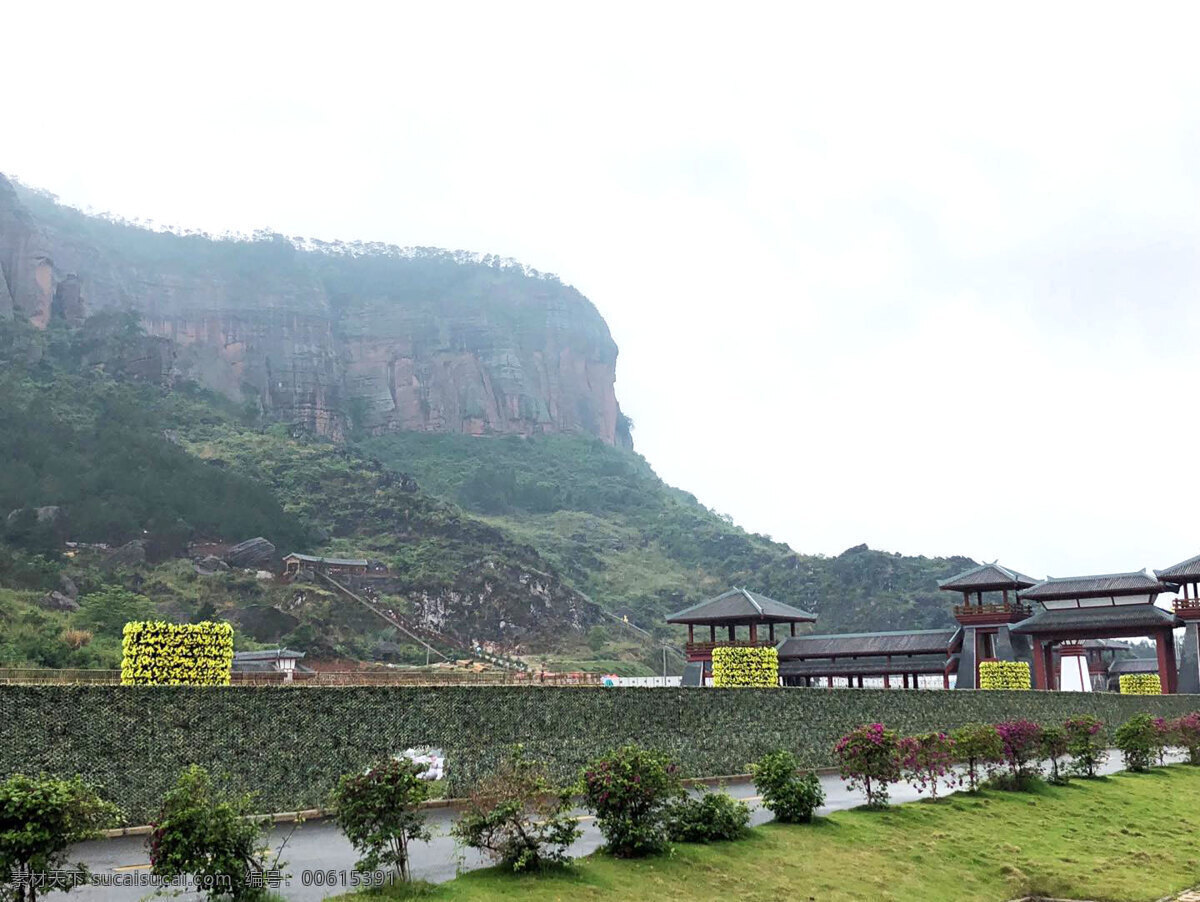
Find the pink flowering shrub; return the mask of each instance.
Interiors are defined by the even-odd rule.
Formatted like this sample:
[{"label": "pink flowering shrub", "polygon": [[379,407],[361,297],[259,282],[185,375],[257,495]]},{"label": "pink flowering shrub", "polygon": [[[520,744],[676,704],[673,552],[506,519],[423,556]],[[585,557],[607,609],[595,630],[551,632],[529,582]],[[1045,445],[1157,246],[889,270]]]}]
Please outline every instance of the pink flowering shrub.
[{"label": "pink flowering shrub", "polygon": [[900,741],[901,774],[908,783],[920,792],[927,792],[931,801],[937,801],[940,784],[951,788],[957,783],[957,777],[952,768],[954,761],[954,740],[944,733],[939,732],[907,737]]},{"label": "pink flowering shrub", "polygon": [[1161,717],[1153,718],[1153,750],[1157,758],[1159,766],[1165,765],[1166,753],[1171,746],[1177,744],[1177,739],[1173,721],[1168,721]]},{"label": "pink flowering shrub", "polygon": [[662,851],[668,846],[667,817],[672,803],[684,794],[678,765],[664,754],[632,745],[626,745],[592,761],[582,773],[582,793],[585,807],[596,815],[598,827],[605,838],[608,852],[618,857],[637,857]]},{"label": "pink flowering shrub", "polygon": [[1200,713],[1193,712],[1179,718],[1172,722],[1172,728],[1175,738],[1175,743],[1187,751],[1190,765],[1200,765]]},{"label": "pink flowering shrub", "polygon": [[862,790],[866,796],[868,808],[882,808],[887,806],[889,794],[888,786],[900,779],[900,742],[898,734],[878,723],[859,727],[839,740],[834,749],[841,775],[851,790]]},{"label": "pink flowering shrub", "polygon": [[1001,740],[1003,761],[1009,770],[1007,783],[1014,789],[1022,788],[1031,778],[1040,772],[1037,760],[1042,729],[1038,724],[1024,719],[1013,719],[996,724],[996,728]]},{"label": "pink flowering shrub", "polygon": [[1067,720],[1064,725],[1068,736],[1068,751],[1072,757],[1072,768],[1077,775],[1091,778],[1095,777],[1097,768],[1107,760],[1107,753],[1103,731],[1103,722],[1091,715],[1082,715]]}]

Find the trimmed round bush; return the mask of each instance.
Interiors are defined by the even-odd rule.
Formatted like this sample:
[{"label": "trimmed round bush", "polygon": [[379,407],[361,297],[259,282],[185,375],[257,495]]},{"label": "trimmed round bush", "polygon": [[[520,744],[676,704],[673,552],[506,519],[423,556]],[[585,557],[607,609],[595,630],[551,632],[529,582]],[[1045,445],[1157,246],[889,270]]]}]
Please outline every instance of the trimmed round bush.
[{"label": "trimmed round bush", "polygon": [[748,805],[723,791],[706,791],[698,796],[687,796],[671,804],[666,811],[666,826],[669,839],[679,842],[702,843],[736,840],[745,837],[749,826],[750,810]]},{"label": "trimmed round bush", "polygon": [[815,811],[824,803],[825,794],[817,775],[811,771],[801,771],[799,761],[792,752],[780,750],[768,754],[750,767],[757,792],[761,795],[763,806],[772,812],[776,820],[787,823],[801,823],[810,821]]}]

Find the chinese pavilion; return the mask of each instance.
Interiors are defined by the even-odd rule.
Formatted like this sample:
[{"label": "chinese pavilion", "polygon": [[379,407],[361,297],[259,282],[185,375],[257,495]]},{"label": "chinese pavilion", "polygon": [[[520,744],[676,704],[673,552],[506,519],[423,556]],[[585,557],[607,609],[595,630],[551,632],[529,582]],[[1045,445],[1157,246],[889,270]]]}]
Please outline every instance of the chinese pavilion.
[{"label": "chinese pavilion", "polygon": [[1162,570],[1156,570],[1155,575],[1164,582],[1180,586],[1181,594],[1174,600],[1175,615],[1183,621],[1185,628],[1177,680],[1177,691],[1184,693],[1200,693],[1200,554],[1187,560]]},{"label": "chinese pavilion", "polygon": [[975,689],[979,687],[979,662],[985,660],[1027,660],[1029,655],[1029,640],[1012,634],[1011,625],[1030,615],[1030,609],[1019,600],[1017,593],[1022,589],[1033,586],[1037,580],[993,562],[975,567],[938,582],[939,590],[963,593],[963,603],[954,607],[954,615],[964,632],[957,670],[956,689]]},{"label": "chinese pavilion", "polygon": [[1176,692],[1177,676],[1173,630],[1184,623],[1178,616],[1154,604],[1162,591],[1174,591],[1174,587],[1143,571],[1137,572],[1047,579],[1020,592],[1021,601],[1039,603],[1039,609],[1032,615],[1011,627],[1012,634],[1027,637],[1032,641],[1033,678],[1036,689],[1069,688],[1089,689],[1091,684],[1062,686],[1056,685],[1053,657],[1054,646],[1059,645],[1062,656],[1080,658],[1087,653],[1081,642],[1088,639],[1107,639],[1147,635],[1156,641],[1159,672],[1163,693]]},{"label": "chinese pavilion", "polygon": [[[754,647],[759,646],[775,647],[779,641],[776,635],[776,625],[787,625],[790,635],[795,636],[797,623],[812,623],[817,619],[815,615],[749,590],[735,587],[711,599],[699,603],[669,616],[666,622],[676,624],[686,624],[688,629],[687,658],[689,662],[703,662],[705,678],[711,676],[713,648],[720,646]],[[697,641],[695,633],[697,627],[708,629],[708,636]],[[747,637],[739,639],[737,633],[739,626],[746,629]],[[717,629],[723,633],[718,639]]]}]

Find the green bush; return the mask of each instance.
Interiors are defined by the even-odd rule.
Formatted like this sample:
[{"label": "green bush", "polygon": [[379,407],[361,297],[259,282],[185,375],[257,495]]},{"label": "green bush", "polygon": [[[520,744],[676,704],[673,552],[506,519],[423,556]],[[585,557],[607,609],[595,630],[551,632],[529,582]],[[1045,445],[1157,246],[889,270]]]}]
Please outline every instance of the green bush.
[{"label": "green bush", "polygon": [[479,850],[501,865],[516,871],[532,870],[565,863],[570,859],[567,850],[582,834],[578,822],[570,813],[573,806],[570,791],[552,786],[543,763],[526,758],[523,747],[518,746],[495,774],[485,780],[470,796],[466,807],[451,829],[451,833],[462,846]]},{"label": "green bush", "polygon": [[1103,722],[1092,715],[1085,714],[1069,718],[1064,725],[1068,739],[1068,751],[1072,758],[1072,770],[1077,775],[1089,778],[1095,778],[1098,768],[1107,760],[1107,752],[1103,730]]},{"label": "green bush", "polygon": [[[257,900],[269,897],[266,833],[271,819],[248,817],[253,808],[250,796],[231,797],[221,793],[214,787],[210,774],[202,767],[194,765],[181,772],[175,786],[164,797],[159,815],[147,840],[153,874],[168,881],[190,875],[211,899]],[[277,859],[271,866],[278,868]]]},{"label": "green bush", "polygon": [[428,797],[429,783],[421,778],[427,767],[402,757],[394,757],[380,763],[363,773],[343,775],[331,799],[335,821],[361,856],[356,863],[357,870],[369,872],[385,869],[394,870],[404,882],[410,880],[408,844],[414,840],[428,840],[431,836],[419,805]]},{"label": "green bush", "polygon": [[125,624],[122,647],[121,681],[123,685],[180,685],[221,686],[230,684],[233,655],[233,629],[229,623],[202,622],[195,624],[176,624],[164,622],[136,621]]},{"label": "green bush", "polygon": [[710,791],[706,790],[699,795],[680,798],[669,806],[666,813],[666,825],[668,838],[678,842],[701,843],[736,840],[745,837],[749,826],[750,810],[747,804],[734,798],[726,792]]},{"label": "green bush", "polygon": [[993,724],[969,723],[953,732],[954,749],[957,759],[966,765],[966,774],[969,791],[976,791],[980,781],[982,768],[989,768],[1003,760],[1003,744],[999,734]]},{"label": "green bush", "polygon": [[1031,689],[1030,667],[1027,663],[1019,661],[980,661],[979,668],[980,690],[1027,690]]},{"label": "green bush", "polygon": [[1042,757],[1050,762],[1050,773],[1049,782],[1058,785],[1068,783],[1067,771],[1060,767],[1059,760],[1069,752],[1069,739],[1065,728],[1056,724],[1043,727],[1039,741],[1039,751]]},{"label": "green bush", "polygon": [[37,777],[15,774],[0,784],[0,898],[22,902],[35,900],[37,890],[70,890],[72,883],[43,885],[35,888],[20,880],[19,874],[47,874],[70,869],[86,876],[87,871],[82,863],[68,864],[66,851],[73,844],[98,837],[102,829],[116,825],[121,816],[116,806],[102,800],[94,788],[78,777],[62,779],[45,776]]},{"label": "green bush", "polygon": [[1130,695],[1158,695],[1162,693],[1159,674],[1123,674],[1119,676],[1119,690],[1121,694]]},{"label": "green bush", "polygon": [[787,823],[810,822],[815,811],[825,802],[825,795],[818,776],[812,771],[801,771],[799,760],[790,751],[780,750],[768,754],[750,767],[755,787],[762,798],[763,806],[772,812],[776,820]]},{"label": "green bush", "polygon": [[637,857],[663,851],[667,844],[666,817],[669,806],[683,794],[678,766],[669,756],[633,745],[627,745],[592,761],[582,773],[582,787],[585,806],[596,815],[599,829],[606,839],[608,852],[618,857]]},{"label": "green bush", "polygon": [[1135,772],[1146,772],[1154,761],[1158,740],[1154,719],[1148,714],[1139,714],[1122,724],[1114,733],[1114,743],[1121,752],[1127,770]]},{"label": "green bush", "polygon": [[712,652],[713,685],[718,688],[773,688],[779,685],[777,649],[770,647],[717,646]]}]

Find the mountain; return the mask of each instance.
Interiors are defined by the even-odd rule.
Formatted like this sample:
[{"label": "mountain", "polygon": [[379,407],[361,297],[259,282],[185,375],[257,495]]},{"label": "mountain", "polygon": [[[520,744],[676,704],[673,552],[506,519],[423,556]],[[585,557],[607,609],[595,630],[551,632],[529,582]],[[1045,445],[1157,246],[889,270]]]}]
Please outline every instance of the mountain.
[{"label": "mountain", "polygon": [[[820,631],[931,627],[951,624],[950,603],[935,581],[972,564],[965,558],[905,557],[858,546],[836,557],[811,556],[742,529],[661,480],[633,445],[613,390],[617,348],[596,309],[574,289],[511,262],[461,253],[332,244],[262,235],[246,240],[157,232],[80,213],[0,178],[0,417],[0,616],[0,665],[111,666],[118,653],[120,611],[188,619],[217,615],[235,621],[240,645],[282,642],[324,659],[418,662],[425,653],[363,607],[320,586],[291,586],[256,579],[254,573],[192,565],[210,547],[262,535],[279,549],[369,557],[387,565],[391,576],[382,604],[465,645],[480,642],[570,667],[646,673],[662,664],[655,642],[682,638],[662,621],[667,613],[734,585],[745,585],[818,613]],[[622,624],[623,617],[651,632],[652,640]]]},{"label": "mountain", "polygon": [[341,438],[349,427],[375,434],[408,430],[473,434],[588,434],[609,444],[630,443],[614,390],[617,349],[601,316],[584,296],[555,278],[495,257],[375,245],[329,243],[263,233],[248,241],[148,230],[115,220],[86,216],[43,193],[18,188],[0,174],[0,315],[16,313],[42,328],[56,318],[76,325],[95,312],[133,310],[149,336],[167,340],[160,361],[163,376],[193,380],[236,402],[258,407],[269,419],[300,424],[315,434]]}]

